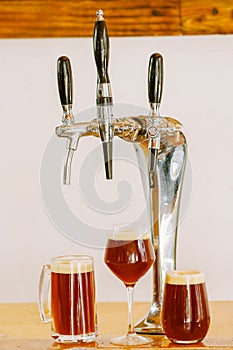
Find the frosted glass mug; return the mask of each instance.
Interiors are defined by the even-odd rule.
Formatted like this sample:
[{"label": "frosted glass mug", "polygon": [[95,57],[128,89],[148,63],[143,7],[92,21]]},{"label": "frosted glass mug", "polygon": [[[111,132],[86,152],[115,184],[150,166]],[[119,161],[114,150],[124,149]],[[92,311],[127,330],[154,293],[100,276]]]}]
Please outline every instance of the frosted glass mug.
[{"label": "frosted glass mug", "polygon": [[67,256],[59,256],[51,259],[51,264],[43,266],[40,277],[39,294],[39,308],[41,317],[43,322],[51,322],[51,336],[57,342],[65,343],[76,342],[90,342],[94,340],[97,334],[96,302],[95,297],[95,287],[94,264],[92,256],[83,255],[71,255]]}]

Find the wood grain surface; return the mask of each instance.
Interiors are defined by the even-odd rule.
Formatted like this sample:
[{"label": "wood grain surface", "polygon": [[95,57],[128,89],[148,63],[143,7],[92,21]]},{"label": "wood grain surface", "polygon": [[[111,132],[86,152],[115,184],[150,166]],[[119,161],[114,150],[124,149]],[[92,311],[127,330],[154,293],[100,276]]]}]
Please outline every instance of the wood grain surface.
[{"label": "wood grain surface", "polygon": [[93,35],[93,30],[96,10],[102,7],[106,19],[110,36],[153,36],[174,35],[221,34],[233,33],[233,1],[231,0],[161,0],[102,0],[98,1],[90,0],[0,0],[0,38],[20,38],[77,37],[89,37]]},{"label": "wood grain surface", "polygon": [[[42,324],[40,318],[37,304],[27,303],[16,303],[0,304],[0,350],[42,350],[85,349],[89,348],[108,349],[117,349],[117,347],[110,344],[109,339],[113,336],[125,334],[127,327],[127,304],[120,302],[109,302],[103,303],[97,303],[98,324],[99,334],[95,342],[89,343],[64,345],[56,343],[51,339],[51,324]],[[211,326],[205,339],[201,342],[192,346],[172,344],[164,335],[152,335],[153,342],[143,347],[145,349],[161,349],[176,348],[180,350],[192,349],[199,350],[204,348],[210,350],[218,350],[222,349],[227,350],[233,350],[233,301],[221,301],[213,302],[210,303],[211,317]],[[149,303],[139,302],[134,302],[134,319],[137,320],[141,319],[149,309]]]},{"label": "wood grain surface", "polygon": [[186,35],[205,34],[228,34],[233,33],[233,0],[224,0],[220,1],[216,0],[215,1],[211,0],[194,0],[196,1],[188,0],[181,0],[182,4],[181,9],[181,16],[182,34]]}]

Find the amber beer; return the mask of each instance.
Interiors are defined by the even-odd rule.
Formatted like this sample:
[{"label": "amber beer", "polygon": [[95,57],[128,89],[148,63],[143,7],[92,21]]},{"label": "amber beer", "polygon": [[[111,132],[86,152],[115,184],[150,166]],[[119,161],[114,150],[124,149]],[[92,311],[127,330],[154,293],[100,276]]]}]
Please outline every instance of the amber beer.
[{"label": "amber beer", "polygon": [[154,261],[154,252],[149,238],[129,239],[116,239],[110,238],[107,242],[105,253],[105,257],[104,261],[111,271],[127,286],[134,286],[139,279],[149,270]]},{"label": "amber beer", "polygon": [[209,328],[210,321],[210,317],[205,280],[203,273],[196,271],[171,271],[167,273],[165,283],[161,318],[164,331],[167,337],[173,342],[187,344],[196,343],[202,340],[206,335]]},{"label": "amber beer", "polygon": [[94,338],[96,331],[95,288],[94,269],[92,258],[87,256],[69,256],[71,257],[57,258],[52,259],[51,268],[51,306],[52,328],[52,337],[56,340],[61,339],[62,342],[69,341],[86,340]]}]

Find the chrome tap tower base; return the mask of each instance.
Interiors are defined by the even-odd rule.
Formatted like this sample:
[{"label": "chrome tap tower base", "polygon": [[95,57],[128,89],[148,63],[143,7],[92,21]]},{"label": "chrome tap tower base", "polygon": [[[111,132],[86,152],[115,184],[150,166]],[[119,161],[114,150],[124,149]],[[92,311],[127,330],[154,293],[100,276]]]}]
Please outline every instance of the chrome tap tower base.
[{"label": "chrome tap tower base", "polygon": [[[153,291],[151,307],[145,317],[135,325],[135,332],[151,334],[163,334],[160,318],[164,283],[166,271],[172,270],[176,268],[176,247],[179,210],[183,179],[187,154],[187,148],[185,136],[181,130],[172,136],[166,135],[161,140],[161,146],[158,155],[156,170],[154,176],[148,173],[149,181],[149,187],[150,201],[151,233],[156,259],[153,268]],[[178,128],[180,124],[173,120]],[[148,159],[148,153],[146,156],[146,149],[144,149],[145,155]],[[165,118],[168,123],[170,118]]]}]

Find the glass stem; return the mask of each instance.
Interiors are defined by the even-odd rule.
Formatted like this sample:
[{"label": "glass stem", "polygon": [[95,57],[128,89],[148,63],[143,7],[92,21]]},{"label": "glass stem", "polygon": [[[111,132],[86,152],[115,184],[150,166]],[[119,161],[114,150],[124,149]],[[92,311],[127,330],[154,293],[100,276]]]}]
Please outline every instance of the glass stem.
[{"label": "glass stem", "polygon": [[131,286],[127,287],[127,291],[128,307],[128,334],[134,334],[133,318],[132,309],[133,303],[133,299],[134,287]]}]

